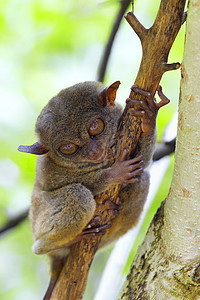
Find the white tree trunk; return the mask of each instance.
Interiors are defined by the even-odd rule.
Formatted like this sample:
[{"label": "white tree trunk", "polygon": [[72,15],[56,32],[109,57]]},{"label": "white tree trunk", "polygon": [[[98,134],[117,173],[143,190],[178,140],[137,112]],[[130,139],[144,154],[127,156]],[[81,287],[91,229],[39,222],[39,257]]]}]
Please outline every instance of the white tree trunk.
[{"label": "white tree trunk", "polygon": [[140,247],[133,263],[130,274],[128,275],[124,290],[121,295],[121,299],[200,299],[200,29],[200,0],[190,0],[190,5],[188,11],[184,56],[182,66],[182,72],[181,89],[179,105],[179,114],[178,131],[175,160],[174,173],[170,191],[165,204],[160,208],[153,221],[144,242]]}]

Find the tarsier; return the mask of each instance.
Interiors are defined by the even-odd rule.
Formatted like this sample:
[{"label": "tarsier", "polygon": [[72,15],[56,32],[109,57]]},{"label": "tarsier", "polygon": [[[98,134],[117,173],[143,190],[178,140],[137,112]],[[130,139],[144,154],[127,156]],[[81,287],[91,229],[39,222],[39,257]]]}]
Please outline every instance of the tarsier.
[{"label": "tarsier", "polygon": [[[39,155],[37,161],[36,178],[30,211],[30,217],[34,241],[33,250],[36,254],[48,254],[53,261],[57,257],[67,256],[70,246],[74,243],[95,234],[101,234],[102,237],[99,248],[115,240],[136,224],[142,211],[147,196],[149,184],[149,172],[144,171],[151,159],[156,139],[156,120],[158,109],[170,101],[163,95],[160,85],[157,90],[161,100],[158,104],[151,94],[136,87],[132,87],[138,93],[145,97],[144,101],[127,99],[127,104],[132,114],[140,118],[142,131],[137,148],[137,155],[131,159],[126,159],[128,153],[125,149],[111,167],[110,165],[110,153],[122,111],[120,106],[114,102],[120,82],[118,80],[106,88],[99,82],[89,82],[80,83],[60,91],[58,95],[52,98],[39,115],[36,125],[37,142],[31,146],[19,146],[19,151],[31,153]],[[95,214],[96,204],[94,196],[104,191],[115,184],[122,184],[115,204],[107,199],[106,206],[109,213],[114,216],[112,222],[98,227],[96,225],[98,218]]]}]

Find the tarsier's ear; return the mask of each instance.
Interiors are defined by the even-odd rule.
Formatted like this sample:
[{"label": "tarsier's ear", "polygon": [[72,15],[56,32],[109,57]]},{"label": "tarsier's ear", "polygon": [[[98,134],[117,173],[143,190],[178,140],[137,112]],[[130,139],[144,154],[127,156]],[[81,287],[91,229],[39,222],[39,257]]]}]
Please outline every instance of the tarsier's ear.
[{"label": "tarsier's ear", "polygon": [[43,145],[38,142],[37,142],[32,145],[28,146],[22,145],[19,146],[18,149],[20,152],[24,152],[33,154],[40,155],[47,153],[49,150],[46,149]]},{"label": "tarsier's ear", "polygon": [[100,98],[103,105],[104,106],[112,106],[116,105],[114,103],[116,97],[116,93],[119,87],[119,85],[122,83],[119,81],[117,81],[115,82],[103,89],[104,90],[100,92]]}]

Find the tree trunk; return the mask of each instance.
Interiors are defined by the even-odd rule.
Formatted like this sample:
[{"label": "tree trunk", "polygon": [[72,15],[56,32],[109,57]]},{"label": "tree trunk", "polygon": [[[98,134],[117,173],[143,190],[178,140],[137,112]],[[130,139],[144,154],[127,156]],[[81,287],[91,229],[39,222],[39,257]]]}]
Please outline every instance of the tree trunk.
[{"label": "tree trunk", "polygon": [[199,29],[200,25],[200,7],[199,0],[190,0],[187,19],[185,49],[182,67],[181,94],[180,92],[178,132],[175,159],[174,173],[169,195],[156,214],[143,243],[139,248],[135,258],[123,290],[120,299],[200,299],[200,197],[200,99],[200,49],[199,45],[200,37],[200,33]]}]

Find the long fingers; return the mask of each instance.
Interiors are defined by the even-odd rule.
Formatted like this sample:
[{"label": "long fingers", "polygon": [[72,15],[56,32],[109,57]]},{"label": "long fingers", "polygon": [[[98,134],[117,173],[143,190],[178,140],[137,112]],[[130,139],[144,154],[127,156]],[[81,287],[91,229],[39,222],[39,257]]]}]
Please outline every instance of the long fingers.
[{"label": "long fingers", "polygon": [[170,101],[164,94],[162,91],[162,87],[159,85],[158,84],[157,91],[159,96],[161,100],[159,103],[157,103],[155,97],[153,97],[151,93],[142,89],[139,88],[135,86],[132,86],[131,90],[142,95],[145,97],[146,101],[151,109],[155,108],[156,106],[157,110],[161,107],[169,103]]},{"label": "long fingers", "polygon": [[103,231],[103,232],[111,227],[111,222],[108,223],[103,225],[102,225],[98,227],[92,228],[87,228],[83,230],[81,234],[77,235],[80,237],[83,237],[84,236],[92,233],[97,234]]},{"label": "long fingers", "polygon": [[128,98],[126,101],[126,102],[131,104],[131,109],[130,107],[129,111],[136,116],[144,117],[145,113],[150,120],[157,110],[157,108],[155,111],[155,103],[154,105],[152,98],[151,101],[148,100],[150,103],[147,102],[142,100],[132,100]]},{"label": "long fingers", "polygon": [[[124,149],[120,155],[118,159],[119,162],[121,162],[126,160],[126,158],[128,151],[127,149]],[[135,163],[141,160],[142,160],[143,156],[140,154],[138,155],[132,159],[126,161],[127,162],[131,164]]]},{"label": "long fingers", "polygon": [[145,90],[139,88],[135,86],[133,86],[132,85],[131,90],[144,96],[147,103],[150,109],[153,110],[155,109],[155,106],[156,100],[151,93]]}]

